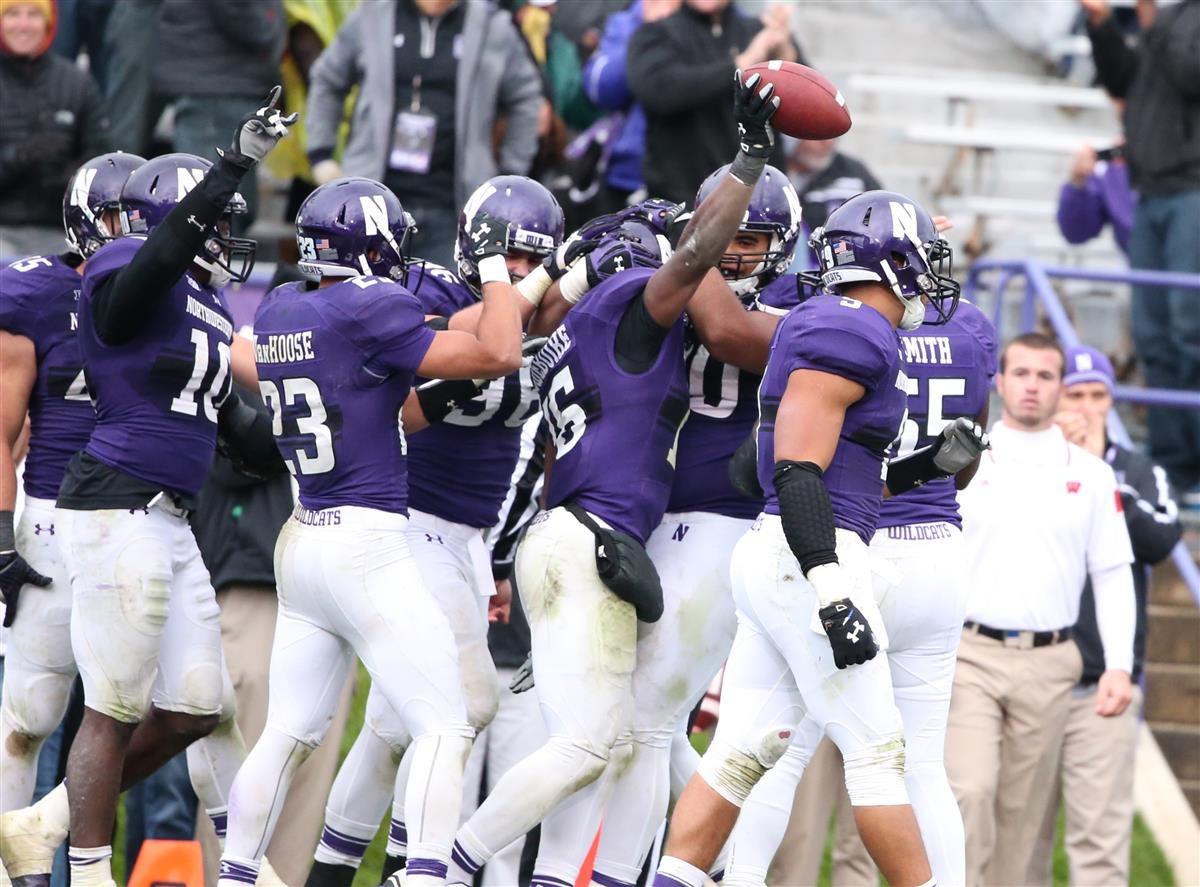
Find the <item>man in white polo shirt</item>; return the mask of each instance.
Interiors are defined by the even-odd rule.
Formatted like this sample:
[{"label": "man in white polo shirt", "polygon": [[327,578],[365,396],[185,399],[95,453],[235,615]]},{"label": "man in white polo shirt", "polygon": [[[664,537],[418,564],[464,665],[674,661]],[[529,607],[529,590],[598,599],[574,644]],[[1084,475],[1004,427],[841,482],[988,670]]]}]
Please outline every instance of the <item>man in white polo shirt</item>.
[{"label": "man in white polo shirt", "polygon": [[1096,708],[1099,714],[1122,712],[1130,702],[1135,612],[1131,547],[1115,475],[1104,460],[1069,442],[1053,421],[1063,384],[1064,354],[1053,340],[1034,332],[1014,338],[1002,353],[997,385],[1003,406],[1002,419],[991,428],[992,450],[985,452],[972,486],[959,493],[968,583],[971,589],[952,694],[946,753],[946,767],[963,814],[966,837],[967,885],[1027,884],[1032,855],[1054,777],[1072,690],[1082,674],[1082,658],[1071,636],[1085,582],[1091,580],[1106,668],[1097,683]]}]

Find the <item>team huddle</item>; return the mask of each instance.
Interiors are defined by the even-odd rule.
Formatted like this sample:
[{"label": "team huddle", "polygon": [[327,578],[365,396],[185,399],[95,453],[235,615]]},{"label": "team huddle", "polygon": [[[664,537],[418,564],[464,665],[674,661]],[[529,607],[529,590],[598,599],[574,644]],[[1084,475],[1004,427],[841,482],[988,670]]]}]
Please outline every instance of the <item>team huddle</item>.
[{"label": "team huddle", "polygon": [[[859,833],[890,885],[964,882],[963,826],[941,759],[965,592],[955,586],[961,522],[954,492],[969,481],[988,442],[982,429],[996,356],[993,329],[950,278],[950,250],[928,213],[903,195],[873,190],[847,200],[811,238],[821,270],[788,274],[801,240],[800,200],[784,174],[768,164],[779,97],[756,76],[739,75],[734,96],[740,151],[706,180],[690,210],[652,198],[567,234],[556,198],[532,179],[501,175],[483,184],[462,208],[453,270],[411,256],[415,224],[391,190],[366,178],[337,179],[314,190],[295,218],[301,269],[313,280],[276,287],[258,306],[252,340],[239,335],[218,290],[250,275],[255,243],[230,234],[240,185],[295,122],[277,112],[278,90],[240,125],[221,157],[104,155],[82,165],[63,199],[68,252],[24,259],[0,271],[0,324],[6,376],[28,393],[21,416],[6,415],[0,470],[0,584],[12,630],[3,689],[5,791],[0,858],[17,887],[48,885],[53,856],[67,836],[74,887],[111,885],[111,839],[118,796],[186,747],[191,782],[221,841],[220,887],[280,883],[264,856],[294,774],[329,729],[347,673],[359,660],[372,677],[365,724],[334,783],[316,861],[323,885],[349,885],[378,826],[392,810],[391,884],[468,884],[487,861],[540,822],[536,887],[571,887],[602,821],[591,881],[609,887],[633,887],[674,800],[657,886],[763,885],[801,773],[824,734],[840,748]],[[187,520],[217,450],[252,477],[292,474],[299,500],[274,549],[279,611],[272,651],[268,724],[248,754],[234,720],[234,692],[222,655],[218,603]],[[460,817],[464,765],[475,737],[496,714],[500,689],[486,641],[492,572],[485,540],[511,487],[524,428],[540,416],[548,441],[544,497],[517,550],[515,581],[532,631],[530,674],[549,738],[507,773],[466,821]],[[31,807],[37,751],[62,718],[78,672],[86,707],[62,785]],[[703,758],[685,740],[689,714],[725,664],[721,721]],[[21,525],[13,527],[16,475],[9,447],[28,411],[31,427]],[[260,392],[265,413],[238,391]]]}]

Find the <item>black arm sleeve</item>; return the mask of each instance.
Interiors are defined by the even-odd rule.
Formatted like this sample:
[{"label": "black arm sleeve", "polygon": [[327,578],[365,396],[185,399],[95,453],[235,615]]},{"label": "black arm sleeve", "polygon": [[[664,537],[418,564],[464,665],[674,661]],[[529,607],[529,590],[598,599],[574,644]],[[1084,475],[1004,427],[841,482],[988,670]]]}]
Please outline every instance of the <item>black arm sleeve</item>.
[{"label": "black arm sleeve", "polygon": [[437,385],[422,385],[416,389],[416,396],[426,420],[431,424],[441,422],[458,404],[471,400],[483,389],[472,380],[439,380]]},{"label": "black arm sleeve", "polygon": [[886,483],[888,490],[896,496],[933,480],[951,476],[936,466],[933,459],[938,447],[934,444],[916,451],[905,457],[892,460],[888,465]]},{"label": "black arm sleeve", "polygon": [[161,224],[153,230],[127,266],[106,278],[95,290],[92,297],[93,320],[97,334],[106,345],[119,345],[130,341],[141,331],[157,304],[180,279],[190,266],[236,190],[243,176],[254,165],[237,163],[230,156],[219,159],[201,181],[170,212]]},{"label": "black arm sleeve", "polygon": [[627,306],[618,327],[614,352],[618,363],[624,371],[636,374],[645,372],[655,363],[670,328],[660,326],[651,316],[645,306],[643,295],[639,295]]},{"label": "black arm sleeve", "polygon": [[835,526],[831,501],[824,482],[822,469],[814,463],[786,460],[775,463],[774,481],[784,535],[804,574],[816,566],[837,563]]},{"label": "black arm sleeve", "polygon": [[278,475],[286,471],[286,466],[278,450],[272,430],[272,421],[265,409],[260,410],[241,400],[236,391],[232,391],[218,410],[218,448],[233,464],[236,469],[248,475],[265,479]]}]

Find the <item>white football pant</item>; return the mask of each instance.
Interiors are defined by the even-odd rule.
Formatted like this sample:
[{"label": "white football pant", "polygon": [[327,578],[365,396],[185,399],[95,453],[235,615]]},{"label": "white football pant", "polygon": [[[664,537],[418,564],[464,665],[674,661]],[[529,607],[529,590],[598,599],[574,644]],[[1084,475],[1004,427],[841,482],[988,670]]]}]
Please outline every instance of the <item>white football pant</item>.
[{"label": "white football pant", "polygon": [[[965,883],[963,821],[943,764],[946,728],[957,650],[968,592],[963,569],[960,530],[944,522],[880,529],[871,540],[870,555],[888,561],[895,569],[898,582],[876,572],[876,596],[890,643],[888,657],[896,703],[903,721],[905,740],[904,778],[937,884],[951,887]],[[757,785],[744,806],[733,834],[725,883],[734,887],[762,884],[785,831],[798,783],[823,733],[810,718],[796,735],[785,756]]]}]

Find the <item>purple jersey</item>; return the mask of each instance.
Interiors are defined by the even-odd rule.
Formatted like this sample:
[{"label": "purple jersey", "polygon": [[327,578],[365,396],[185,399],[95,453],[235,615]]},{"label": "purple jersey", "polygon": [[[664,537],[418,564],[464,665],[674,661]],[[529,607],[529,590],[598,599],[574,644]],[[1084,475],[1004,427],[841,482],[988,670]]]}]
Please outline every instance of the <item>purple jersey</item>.
[{"label": "purple jersey", "polygon": [[98,338],[91,315],[93,293],[106,278],[125,267],[146,239],[141,237],[124,237],[107,244],[89,260],[83,277],[78,334],[88,385],[96,410],[96,424],[85,450],[96,460],[131,476],[187,496],[196,496],[207,475],[215,447],[218,408],[230,391],[230,347],[233,331],[232,319],[214,289],[200,284],[188,271],[157,304],[141,330],[130,342],[109,347]]},{"label": "purple jersey", "polygon": [[[675,475],[667,512],[702,511],[740,518],[754,518],[761,510],[762,500],[751,499],[734,488],[729,478],[729,460],[750,433],[758,417],[757,393],[761,376],[723,363],[711,357],[689,326],[685,349],[689,385],[690,413],[679,435]],[[801,298],[795,275],[784,275],[763,289],[747,310],[764,310],[784,313],[797,305]]]},{"label": "purple jersey", "polygon": [[300,504],[307,509],[359,506],[407,514],[406,443],[399,415],[417,369],[436,336],[424,323],[424,313],[417,298],[402,286],[382,278],[362,276],[310,291],[304,283],[289,283],[275,289],[264,298],[255,317],[255,351],[262,396],[272,412],[277,443],[290,471],[298,480]]},{"label": "purple jersey", "polygon": [[31,434],[24,472],[24,489],[28,496],[55,500],[68,460],[86,445],[96,419],[84,379],[83,366],[76,334],[77,304],[81,288],[81,275],[56,256],[33,256],[16,262],[0,270],[0,329],[28,338],[34,343],[38,373],[29,399]]},{"label": "purple jersey", "polygon": [[[412,436],[408,452],[409,506],[453,522],[481,528],[493,527],[509,488],[519,452],[522,424],[539,409],[527,367],[517,372],[490,382],[478,396],[455,407],[443,420]],[[479,301],[464,282],[442,266],[429,265],[423,270],[412,267],[404,283],[417,295],[426,314],[448,316]]]},{"label": "purple jersey", "polygon": [[[959,417],[977,418],[987,406],[992,378],[996,372],[997,350],[995,329],[984,313],[966,300],[961,300],[948,325],[927,326],[901,334],[901,346],[905,357],[908,383],[908,415],[901,432],[897,454],[902,455],[931,444],[945,426]],[[961,527],[954,480],[944,477],[884,501],[878,525],[884,527],[939,521],[945,521]]]},{"label": "purple jersey", "polygon": [[534,360],[531,369],[555,444],[555,460],[549,473],[548,508],[572,502],[644,543],[652,529],[660,522],[669,497],[679,428],[687,413],[687,382],[683,359],[684,324],[681,318],[668,332],[655,361],[645,373],[631,374],[620,368],[614,352],[618,326],[629,304],[641,295],[654,269],[640,268],[620,272],[597,285],[583,302],[573,308]]},{"label": "purple jersey", "polygon": [[775,461],[774,430],[777,411],[792,372],[807,369],[829,373],[854,381],[865,388],[865,395],[847,409],[833,459],[824,473],[837,527],[854,531],[868,544],[875,531],[881,505],[887,450],[898,434],[906,410],[906,382],[897,331],[882,314],[854,299],[831,296],[815,296],[803,303],[780,322],[773,340],[760,392],[761,419],[758,434],[758,479],[767,496],[765,511],[773,515],[780,512],[773,484]]}]

